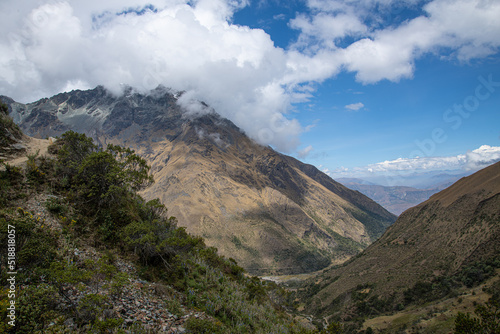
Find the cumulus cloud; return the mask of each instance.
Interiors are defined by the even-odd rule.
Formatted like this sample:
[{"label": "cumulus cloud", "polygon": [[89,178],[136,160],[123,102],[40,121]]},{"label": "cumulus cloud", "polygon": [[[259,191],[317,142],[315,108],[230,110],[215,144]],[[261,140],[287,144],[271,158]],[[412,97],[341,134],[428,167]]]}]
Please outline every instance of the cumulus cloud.
[{"label": "cumulus cloud", "polygon": [[477,170],[483,168],[496,162],[500,160],[500,147],[493,147],[488,145],[484,145],[479,148],[470,152],[466,152],[466,161],[465,168],[468,170]]},{"label": "cumulus cloud", "polygon": [[363,108],[364,108],[364,104],[360,102],[352,104],[350,104],[345,106],[346,109],[353,111],[357,111]]},{"label": "cumulus cloud", "polygon": [[[203,107],[195,100],[204,101],[223,116],[229,118],[260,143],[272,145],[281,151],[292,151],[299,143],[298,136],[303,130],[299,122],[288,117],[294,90],[282,81],[287,64],[285,51],[275,47],[269,35],[262,30],[229,24],[230,19],[235,10],[245,5],[246,1],[203,0],[195,1],[153,1],[147,7],[139,6],[139,1],[100,1],[50,2],[6,0],[2,3],[2,28],[9,33],[0,36],[0,88],[3,94],[27,103],[72,88],[91,88],[101,84],[118,94],[125,84],[146,92],[161,84],[172,89],[186,92],[180,102],[192,113],[202,112]],[[3,17],[18,15],[17,19],[5,23]]]},{"label": "cumulus cloud", "polygon": [[[487,56],[497,52],[500,45],[500,21],[496,19],[500,14],[500,2],[480,0],[436,0],[428,2],[422,9],[424,14],[402,22],[394,27],[392,21],[384,22],[384,17],[394,19],[391,15],[396,4],[401,11],[405,6],[413,7],[420,1],[366,0],[340,1],[309,0],[308,5],[314,11],[307,16],[300,16],[292,22],[291,26],[301,31],[301,35],[295,47],[302,50],[306,44],[306,50],[313,53],[320,51],[324,54],[319,56],[325,59],[324,53],[327,49],[332,63],[336,64],[340,63],[349,71],[355,72],[357,80],[366,84],[386,79],[394,81],[412,77],[415,70],[415,60],[427,53],[440,53],[450,57],[464,61]],[[345,47],[345,37],[354,38],[353,42]],[[338,22],[341,28],[335,26]]]},{"label": "cumulus cloud", "polygon": [[496,162],[500,161],[500,147],[483,145],[477,149],[456,156],[444,157],[427,157],[405,158],[400,158],[359,167],[349,168],[343,167],[333,170],[324,169],[331,177],[363,177],[379,175],[394,175],[407,173],[435,171],[460,170],[461,171],[475,171],[486,167]]},{"label": "cumulus cloud", "polygon": [[430,52],[465,61],[496,53],[500,45],[500,2],[483,0],[430,0],[414,18],[388,24],[385,14],[394,12],[394,8],[413,8],[423,2],[416,0],[307,0],[308,12],[298,14],[288,25],[299,32],[298,40],[287,50],[276,47],[266,31],[232,24],[233,13],[248,5],[248,0],[150,0],[146,6],[140,0],[77,0],[73,1],[37,0],[2,0],[0,6],[0,92],[22,102],[28,102],[66,90],[91,88],[101,84],[119,94],[124,84],[146,92],[161,84],[174,90],[186,92],[181,103],[194,113],[204,112],[198,101],[203,101],[223,116],[230,119],[260,143],[272,145],[279,150],[287,152],[295,150],[300,143],[299,136],[305,129],[290,113],[293,103],[306,101],[313,95],[316,84],[334,76],[343,70],[352,71],[361,83],[371,83],[386,79],[395,81],[413,76],[416,59]]},{"label": "cumulus cloud", "polygon": [[313,147],[310,145],[303,149],[298,151],[298,157],[301,159],[305,158],[313,151]]}]

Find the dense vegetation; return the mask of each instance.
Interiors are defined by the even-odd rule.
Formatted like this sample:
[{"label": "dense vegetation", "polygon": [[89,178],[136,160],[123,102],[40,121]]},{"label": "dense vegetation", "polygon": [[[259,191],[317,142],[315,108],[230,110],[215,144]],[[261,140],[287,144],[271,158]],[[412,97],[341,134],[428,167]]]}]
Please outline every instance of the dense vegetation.
[{"label": "dense vegetation", "polygon": [[500,292],[496,290],[486,303],[477,305],[475,309],[475,316],[468,313],[463,313],[459,312],[455,320],[455,334],[500,334]]},{"label": "dense vegetation", "polygon": [[[127,292],[131,274],[119,269],[124,260],[133,263],[140,278],[157,284],[170,312],[183,316],[191,309],[207,314],[206,318],[190,318],[186,323],[187,331],[194,333],[303,333],[310,332],[291,319],[282,306],[286,292],[275,285],[244,274],[244,270],[233,260],[219,256],[216,249],[206,246],[202,238],[193,236],[177,225],[176,218],[167,216],[167,209],[158,200],[146,201],[135,192],[153,182],[145,161],[129,149],[111,145],[104,149],[97,147],[87,136],[73,132],[66,132],[48,150],[55,158],[39,157],[37,153],[29,156],[25,169],[12,166],[2,161],[0,171],[0,189],[2,193],[0,216],[0,259],[3,266],[0,279],[6,283],[7,276],[6,263],[9,225],[16,227],[16,327],[8,326],[9,289],[4,286],[0,292],[0,332],[17,333],[122,332],[126,329],[133,333],[156,332],[160,329],[147,329],[140,323],[126,324],[121,316],[112,310],[113,303]],[[29,208],[27,203],[34,199],[50,213],[51,221],[46,221]],[[96,255],[85,258],[78,255],[83,248]]]}]

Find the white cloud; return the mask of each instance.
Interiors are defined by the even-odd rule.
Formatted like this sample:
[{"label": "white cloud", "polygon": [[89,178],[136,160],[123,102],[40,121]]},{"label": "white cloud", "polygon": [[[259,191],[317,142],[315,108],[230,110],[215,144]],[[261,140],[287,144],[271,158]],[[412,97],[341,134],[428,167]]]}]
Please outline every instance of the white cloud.
[{"label": "white cloud", "polygon": [[97,1],[47,2],[29,1],[23,2],[9,0],[1,4],[0,23],[9,16],[19,16],[14,20],[8,20],[11,25],[1,25],[7,33],[0,37],[0,92],[26,103],[71,88],[88,88],[102,84],[116,93],[126,84],[145,92],[161,84],[172,89],[187,92],[181,102],[194,113],[198,107],[192,101],[198,99],[207,103],[223,116],[229,118],[261,144],[270,144],[282,151],[292,151],[299,143],[298,137],[303,130],[298,121],[286,117],[294,97],[293,87],[288,88],[283,78],[287,72],[287,58],[284,50],[275,47],[270,37],[263,30],[233,25],[229,21],[234,11],[246,5],[246,1],[205,0],[193,1],[151,1],[152,7],[141,7],[139,1]]},{"label": "white cloud", "polygon": [[66,1],[44,0],[2,0],[0,6],[0,92],[26,103],[72,88],[90,88],[101,84],[118,93],[124,83],[146,92],[160,84],[187,93],[183,102],[193,110],[192,100],[202,100],[243,129],[253,138],[263,144],[269,144],[282,151],[294,151],[300,143],[299,136],[305,129],[289,113],[292,103],[305,101],[313,95],[315,85],[345,70],[355,72],[358,80],[364,83],[411,78],[415,69],[415,60],[428,52],[441,53],[464,61],[489,55],[498,51],[500,44],[500,2],[483,0],[433,0],[424,7],[425,15],[391,26],[382,24],[381,12],[400,6],[414,6],[421,1],[369,0],[309,0],[310,15],[300,14],[290,22],[290,26],[301,31],[297,43],[288,50],[275,47],[271,37],[262,30],[231,24],[233,13],[247,5],[249,0],[151,0],[146,8],[140,0],[80,0]]},{"label": "white cloud", "polygon": [[347,36],[354,36],[361,35],[367,32],[367,28],[360,20],[357,16],[351,13],[332,14],[321,12],[311,18],[303,14],[298,16],[290,22],[290,26],[295,29],[300,30],[302,33],[299,39],[298,45],[303,44],[305,45],[309,44],[311,39],[318,39],[328,47],[333,49],[335,46],[335,42]]},{"label": "white cloud", "polygon": [[465,168],[468,170],[477,170],[483,168],[496,162],[500,160],[500,147],[493,147],[488,145],[484,145],[479,148],[470,152],[466,152],[466,161]]},{"label": "white cloud", "polygon": [[[296,47],[314,54],[322,50],[321,58],[326,59],[330,58],[333,64],[339,63],[349,71],[355,72],[357,80],[366,84],[386,79],[393,81],[412,77],[415,70],[415,60],[427,53],[440,53],[464,61],[487,56],[497,52],[500,44],[500,2],[481,0],[436,0],[428,2],[423,8],[425,14],[403,22],[398,26],[391,26],[392,22],[381,22],[376,16],[384,13],[373,14],[378,7],[386,8],[389,13],[394,6],[412,6],[419,2],[410,0],[402,3],[390,0],[365,0],[341,1],[311,0],[307,4],[314,11],[309,17],[300,16],[292,23],[292,27],[300,30],[301,34]],[[347,46],[344,46],[344,37],[359,37]],[[336,23],[343,20],[342,29],[334,28]],[[329,57],[323,55],[328,49]],[[367,22],[371,22],[372,26],[367,26]]]},{"label": "white cloud", "polygon": [[312,146],[310,145],[303,149],[298,151],[298,156],[300,159],[304,159],[305,158],[314,150]]},{"label": "white cloud", "polygon": [[334,178],[343,177],[357,177],[361,178],[369,176],[382,175],[394,175],[417,172],[456,170],[467,171],[475,171],[487,167],[487,166],[500,161],[500,147],[484,145],[476,149],[456,156],[442,157],[427,157],[403,158],[371,164],[366,166],[356,167],[348,169],[343,167],[333,170],[328,170],[328,174]]},{"label": "white cloud", "polygon": [[447,157],[428,157],[406,158],[399,158],[395,160],[382,162],[369,165],[365,168],[372,173],[406,171],[427,170],[450,169],[459,169],[463,167],[466,162],[466,155],[457,155],[459,156]]},{"label": "white cloud", "polygon": [[350,104],[345,106],[346,109],[353,111],[358,111],[363,108],[364,108],[364,104],[360,102],[352,104]]}]

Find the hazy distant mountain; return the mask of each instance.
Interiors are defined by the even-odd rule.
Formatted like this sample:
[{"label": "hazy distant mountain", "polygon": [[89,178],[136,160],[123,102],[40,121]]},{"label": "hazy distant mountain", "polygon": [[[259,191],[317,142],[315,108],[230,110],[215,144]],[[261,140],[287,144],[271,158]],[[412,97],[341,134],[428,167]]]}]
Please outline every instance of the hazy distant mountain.
[{"label": "hazy distant mountain", "polygon": [[406,210],[421,203],[429,198],[433,194],[438,192],[443,189],[438,188],[428,189],[419,189],[411,187],[401,186],[383,186],[374,184],[370,182],[354,178],[341,178],[335,180],[349,188],[360,192],[369,197],[395,215],[399,215]]},{"label": "hazy distant mountain", "polygon": [[335,180],[340,183],[345,184],[343,185],[350,184],[369,185],[377,185],[377,184],[367,181],[363,179],[355,178],[336,178]]},{"label": "hazy distant mountain", "polygon": [[170,214],[178,218],[180,225],[186,226],[189,231],[205,237],[209,244],[217,247],[222,254],[233,258],[252,273],[294,273],[311,271],[325,267],[332,261],[340,261],[355,254],[378,238],[396,217],[369,198],[338,183],[314,167],[255,143],[231,122],[218,116],[205,105],[203,115],[190,115],[177,104],[178,93],[160,87],[147,95],[139,94],[130,89],[121,97],[113,96],[100,86],[93,90],[64,93],[29,104],[21,104],[4,97],[11,110],[11,115],[27,134],[38,137],[57,136],[69,129],[86,133],[102,144],[115,143],[132,147],[150,162],[156,183],[142,193],[145,198],[160,198],[169,209]]},{"label": "hazy distant mountain", "polygon": [[472,174],[473,171],[464,172],[463,170],[450,170],[448,171],[433,171],[421,172],[423,171],[407,173],[398,173],[394,175],[379,175],[363,177],[363,184],[370,183],[389,187],[396,186],[400,186],[411,187],[424,190],[437,188],[437,189],[442,190],[450,186],[461,178]]},{"label": "hazy distant mountain", "polygon": [[[412,287],[418,282],[428,282],[437,277],[449,277],[471,263],[498,258],[500,252],[500,162],[460,180],[448,188],[434,195],[428,200],[404,212],[380,239],[344,266],[327,271],[316,281],[323,281],[310,301],[310,306],[323,314],[330,312],[341,303],[347,306],[350,293],[358,287],[369,285],[371,295],[390,296],[401,299],[401,292]],[[331,304],[336,299],[337,305]]]}]

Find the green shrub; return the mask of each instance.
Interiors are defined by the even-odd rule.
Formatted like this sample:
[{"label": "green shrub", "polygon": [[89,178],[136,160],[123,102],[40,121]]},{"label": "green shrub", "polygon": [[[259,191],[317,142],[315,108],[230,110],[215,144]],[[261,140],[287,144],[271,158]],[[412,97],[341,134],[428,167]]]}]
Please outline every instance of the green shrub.
[{"label": "green shrub", "polygon": [[80,301],[77,308],[78,312],[78,320],[84,324],[90,323],[91,324],[97,324],[106,319],[99,319],[99,317],[103,317],[104,311],[107,309],[111,308],[111,306],[108,302],[108,298],[105,296],[97,294],[86,294]]},{"label": "green shrub", "polygon": [[498,259],[493,259],[482,262],[475,262],[463,268],[456,276],[457,280],[458,280],[467,287],[470,288],[478,285],[490,277],[494,275],[495,269],[500,267],[500,263]]},{"label": "green shrub", "polygon": [[23,275],[29,275],[35,267],[48,267],[51,261],[56,258],[57,239],[52,231],[43,225],[43,220],[26,211],[18,207],[17,214],[7,213],[0,217],[0,259],[2,263],[6,263],[8,252],[7,253],[8,241],[8,231],[15,231],[16,259],[17,257],[16,265],[25,268]]},{"label": "green shrub", "polygon": [[45,182],[46,180],[46,173],[45,173],[41,170],[40,169],[37,163],[37,158],[39,154],[39,149],[36,153],[32,154],[28,154],[27,157],[28,159],[26,163],[26,176],[28,180],[29,181],[35,184],[41,184]]},{"label": "green shrub", "polygon": [[496,293],[484,304],[477,305],[475,311],[476,317],[474,317],[469,313],[466,314],[459,312],[455,320],[455,333],[460,334],[500,334],[500,294]]},{"label": "green shrub", "polygon": [[22,138],[22,132],[18,126],[14,122],[11,117],[8,116],[8,106],[1,101],[0,102],[0,151],[4,151],[6,147],[12,144],[18,139]]},{"label": "green shrub", "polygon": [[327,327],[325,331],[326,334],[340,334],[344,333],[343,325],[341,323],[335,322],[331,322]]},{"label": "green shrub", "polygon": [[21,168],[9,164],[0,159],[0,193],[2,194],[0,197],[0,207],[7,207],[10,202],[20,197],[21,193],[22,180],[25,179]]},{"label": "green shrub", "polygon": [[263,286],[263,282],[257,277],[253,277],[247,282],[246,286],[245,291],[247,294],[247,299],[251,301],[257,301],[258,303],[262,303],[266,298],[267,296],[265,287]]},{"label": "green shrub", "polygon": [[50,147],[49,151],[54,154],[57,154],[58,167],[62,175],[71,179],[76,175],[80,166],[86,157],[91,153],[97,151],[97,146],[93,143],[92,139],[83,134],[79,134],[73,131],[67,131]]},{"label": "green shrub", "polygon": [[185,325],[189,333],[204,334],[204,333],[209,334],[219,334],[226,333],[224,326],[221,322],[215,322],[211,320],[199,319],[191,317],[187,321]]},{"label": "green shrub", "polygon": [[408,289],[403,292],[404,296],[404,301],[406,305],[419,302],[422,303],[433,301],[448,296],[456,294],[456,290],[458,286],[455,280],[451,278],[445,277],[438,277],[429,282],[424,282],[418,281],[413,287]]},{"label": "green shrub", "polygon": [[67,209],[61,202],[61,200],[55,197],[52,197],[47,200],[45,204],[46,209],[51,213],[55,215],[60,215],[66,213]]},{"label": "green shrub", "polygon": [[54,311],[59,302],[55,288],[53,286],[46,284],[33,285],[35,284],[26,287],[19,292],[19,297],[16,302],[18,315],[16,321],[16,333],[32,333],[38,330],[43,330],[55,317],[56,313]]}]

